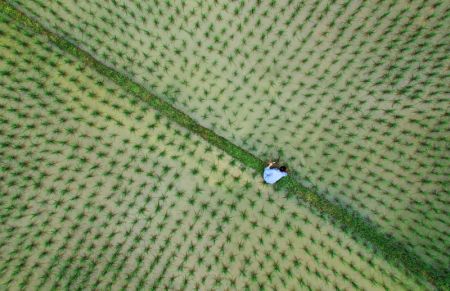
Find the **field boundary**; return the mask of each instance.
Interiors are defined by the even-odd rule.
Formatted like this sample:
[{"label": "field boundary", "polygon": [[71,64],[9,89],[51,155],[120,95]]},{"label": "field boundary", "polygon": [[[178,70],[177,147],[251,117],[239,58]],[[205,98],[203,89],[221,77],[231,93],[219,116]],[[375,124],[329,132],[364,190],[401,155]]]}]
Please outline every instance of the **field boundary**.
[{"label": "field boundary", "polygon": [[[104,76],[112,80],[126,91],[143,100],[173,121],[201,137],[211,144],[222,150],[248,167],[261,172],[265,166],[264,161],[247,151],[234,144],[211,130],[198,124],[195,120],[159,97],[152,95],[149,91],[126,76],[107,66],[85,51],[76,46],[76,42],[51,31],[10,4],[0,0],[0,9],[7,15],[22,25],[26,26],[36,33],[46,36],[50,41],[62,50],[69,53]],[[446,270],[437,270],[430,265],[424,262],[414,253],[406,249],[403,244],[380,232],[377,227],[357,213],[346,209],[339,205],[331,202],[311,190],[306,188],[292,177],[288,176],[276,186],[276,189],[286,189],[291,196],[299,197],[311,207],[315,208],[334,225],[356,238],[360,242],[365,241],[383,258],[406,271],[409,275],[424,278],[441,290],[450,286]]]}]

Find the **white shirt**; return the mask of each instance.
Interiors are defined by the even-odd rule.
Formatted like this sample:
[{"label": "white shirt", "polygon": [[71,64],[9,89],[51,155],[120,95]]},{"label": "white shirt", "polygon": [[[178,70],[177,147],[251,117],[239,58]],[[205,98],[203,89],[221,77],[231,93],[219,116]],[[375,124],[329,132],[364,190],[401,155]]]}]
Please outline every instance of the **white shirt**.
[{"label": "white shirt", "polygon": [[271,170],[269,166],[265,168],[264,171],[263,177],[265,182],[269,184],[273,184],[283,177],[287,176],[288,174],[285,172],[283,172],[278,169],[274,168],[272,169]]}]

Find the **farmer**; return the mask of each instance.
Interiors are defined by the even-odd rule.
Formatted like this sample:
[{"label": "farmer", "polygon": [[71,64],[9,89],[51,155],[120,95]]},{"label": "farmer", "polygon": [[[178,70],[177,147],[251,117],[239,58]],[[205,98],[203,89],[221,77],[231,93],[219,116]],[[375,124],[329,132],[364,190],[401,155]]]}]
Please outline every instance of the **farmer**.
[{"label": "farmer", "polygon": [[283,177],[288,175],[287,172],[287,168],[284,166],[276,167],[276,162],[269,162],[269,164],[264,170],[264,172],[263,177],[265,182],[269,184],[273,184]]}]

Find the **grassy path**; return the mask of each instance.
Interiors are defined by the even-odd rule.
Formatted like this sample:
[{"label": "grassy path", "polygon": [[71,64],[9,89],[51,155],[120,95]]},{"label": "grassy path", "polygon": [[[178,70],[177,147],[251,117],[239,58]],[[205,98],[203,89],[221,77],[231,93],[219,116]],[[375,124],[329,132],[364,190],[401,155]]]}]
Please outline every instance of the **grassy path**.
[{"label": "grassy path", "polygon": [[[5,2],[0,1],[0,5],[2,10],[22,24],[32,29],[37,33],[45,35],[53,43],[63,50],[73,55],[86,64],[114,81],[127,91],[144,100],[150,105],[174,121],[198,135],[213,145],[223,150],[236,159],[240,160],[244,165],[261,172],[264,166],[264,161],[230,142],[212,131],[200,125],[187,115],[166,102],[152,95],[145,89],[121,74],[101,63],[94,58],[65,39],[48,31],[38,23],[32,20]],[[290,195],[295,195],[317,209],[323,214],[336,226],[350,233],[361,240],[368,242],[388,260],[404,267],[414,276],[423,276],[438,287],[445,289],[449,284],[444,271],[439,272],[423,262],[414,254],[408,251],[403,245],[379,232],[375,227],[358,214],[349,212],[341,207],[328,201],[315,193],[304,187],[292,177],[288,177],[275,187],[287,189]]]}]

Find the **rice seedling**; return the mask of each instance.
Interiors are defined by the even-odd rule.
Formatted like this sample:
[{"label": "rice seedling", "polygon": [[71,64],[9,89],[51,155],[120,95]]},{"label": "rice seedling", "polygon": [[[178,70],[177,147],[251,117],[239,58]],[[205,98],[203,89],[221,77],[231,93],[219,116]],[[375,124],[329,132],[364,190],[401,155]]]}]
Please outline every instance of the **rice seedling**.
[{"label": "rice seedling", "polygon": [[[15,154],[6,159],[5,173],[22,179],[2,179],[11,191],[26,181],[48,198],[41,199],[40,194],[26,196],[33,207],[55,206],[54,215],[64,211],[60,222],[70,227],[61,229],[63,237],[74,242],[75,246],[66,241],[55,254],[56,240],[47,236],[42,240],[48,250],[42,251],[41,259],[53,255],[52,269],[37,280],[40,287],[82,288],[87,285],[96,288],[131,287],[133,282],[143,288],[176,285],[187,288],[197,286],[245,286],[250,289],[267,287],[283,289],[300,285],[307,289],[315,289],[311,282],[322,281],[329,289],[342,284],[320,272],[320,262],[339,257],[317,251],[328,247],[334,255],[347,246],[358,262],[340,265],[341,280],[356,289],[362,286],[347,270],[365,273],[360,267],[367,259],[352,248],[359,248],[350,237],[344,236],[351,244],[339,242],[340,232],[320,232],[322,217],[302,208],[300,212],[285,211],[300,205],[287,197],[280,201],[278,195],[265,196],[263,186],[251,182],[256,178],[247,173],[236,175],[222,169],[224,161],[215,148],[206,145],[185,129],[174,132],[173,127],[160,124],[166,118],[148,108],[135,122],[137,103],[123,104],[126,94],[84,67],[77,71],[78,63],[46,44],[46,40],[26,31],[17,32],[9,21],[0,25],[8,37],[21,39],[1,48],[14,56],[14,46],[36,48],[23,52],[14,62],[27,64],[23,56],[37,50],[41,56],[31,68],[39,77],[27,78],[32,87],[23,87],[11,69],[2,79],[2,102],[30,103],[25,111],[20,106],[7,112],[22,120],[39,119],[28,112],[34,111],[49,119],[31,126],[29,135],[39,139],[46,137],[45,126],[52,135],[42,144],[35,143],[41,154],[60,158],[42,162],[34,180],[15,167],[30,169],[32,164],[14,161],[26,152],[27,144],[1,145]],[[289,167],[300,169],[320,190],[333,189],[327,196],[340,202],[352,199],[351,207],[366,214],[375,221],[397,211],[396,194],[409,192],[392,179],[410,180],[413,176],[421,186],[410,195],[419,200],[445,168],[430,168],[428,163],[420,163],[420,170],[410,167],[407,152],[414,144],[404,143],[416,130],[405,131],[410,125],[422,132],[435,123],[439,110],[430,115],[428,109],[433,103],[423,103],[413,119],[408,117],[409,104],[401,98],[391,99],[385,96],[394,92],[419,101],[409,93],[418,90],[415,97],[422,94],[415,83],[428,88],[434,103],[439,93],[431,86],[441,77],[432,61],[423,65],[432,72],[418,73],[409,86],[393,90],[411,70],[396,61],[386,64],[400,41],[388,39],[395,34],[406,35],[410,27],[401,25],[406,13],[400,9],[388,20],[393,3],[365,4],[356,5],[313,2],[298,4],[304,13],[289,13],[275,1],[250,3],[208,4],[176,4],[166,1],[152,6],[132,0],[128,5],[88,1],[80,7],[61,1],[50,3],[37,1],[19,1],[15,4],[44,22],[51,18],[50,26],[69,36],[96,56],[125,74],[139,76],[150,90],[164,96],[172,90],[172,79],[184,79],[170,102],[181,104],[186,112],[211,127],[237,144],[243,135],[235,117],[254,123],[244,146],[254,154],[261,154],[276,143],[286,144],[288,149],[279,152],[281,158],[291,157]],[[209,248],[202,260],[214,263],[205,268],[232,275],[244,253],[249,259],[268,252],[273,265],[262,260],[260,266],[247,264],[247,270],[229,282],[221,277],[198,281],[194,274],[200,271],[189,266],[189,256],[184,257],[179,277],[170,274],[177,259],[164,260],[164,251],[172,247],[169,237],[192,253],[198,241],[226,241],[217,249]],[[94,253],[93,230],[85,226],[116,229],[118,242],[111,239],[97,260],[90,261],[84,269],[71,253],[63,265],[57,265],[57,253],[72,247],[90,253]],[[366,264],[376,272],[383,270],[386,280],[363,277],[372,286],[408,289],[425,288],[422,281],[416,282],[382,260],[378,259]],[[438,259],[445,248],[444,232],[430,226],[434,241],[423,244],[415,241],[407,246],[430,262],[445,265],[445,260]],[[280,273],[299,245],[305,245],[304,253],[311,261],[301,278],[295,271]],[[195,44],[174,31],[182,29],[172,25],[188,12],[194,24],[185,23],[191,39],[203,40],[194,55],[187,57],[186,48]],[[23,126],[21,121],[2,122],[1,133],[8,140],[16,141]],[[150,244],[161,243],[160,253],[145,260],[139,253],[139,243],[147,238]],[[313,31],[330,17],[345,19],[332,20],[328,26],[338,31],[319,39]],[[364,9],[369,9],[376,19],[389,22],[382,32],[378,23],[366,31]],[[387,230],[418,221],[381,219],[380,228]],[[61,189],[48,183],[65,183],[67,188],[64,193],[82,204],[66,205],[69,200],[55,198]],[[369,96],[374,96],[374,112],[368,109],[358,93],[371,85]],[[24,288],[33,282],[28,264],[17,261],[26,272],[19,283]],[[363,58],[370,58],[376,64],[363,82]],[[409,234],[420,237],[420,232],[411,227],[394,235],[407,242]],[[27,219],[32,206],[16,207],[22,214],[1,219]],[[127,264],[134,260],[136,272],[148,264],[151,270],[126,275]],[[277,108],[284,115],[298,113],[295,117],[263,119]],[[132,232],[139,223],[138,216],[148,220],[148,225],[139,235]],[[11,282],[20,276],[21,270],[13,269],[2,282]],[[398,155],[401,173],[387,165],[393,161],[391,154]],[[277,91],[276,86],[290,86],[304,78],[298,89]],[[80,144],[67,142],[57,137],[64,134],[78,137]],[[195,81],[208,82],[210,74],[218,77],[216,83],[207,88]],[[100,278],[92,279],[89,274],[107,262]],[[241,24],[224,28],[218,26],[229,17]],[[440,33],[427,33],[424,39],[433,40],[446,28],[442,26],[434,28]],[[190,228],[192,233],[177,234],[170,221],[176,221],[176,228]],[[225,65],[219,65],[215,51],[222,46],[223,53]],[[245,35],[238,47],[232,47],[231,36]],[[426,47],[419,45],[414,57],[425,57]],[[431,226],[436,219],[414,210]],[[44,218],[41,228],[50,228],[56,221]],[[271,234],[252,242],[259,230]],[[356,174],[366,169],[369,174],[367,182]],[[21,88],[20,100],[7,99]],[[183,140],[181,147],[171,141],[172,135]],[[206,157],[217,155],[220,160],[202,158],[192,145]],[[168,197],[156,201],[145,194],[147,190],[157,197]],[[214,184],[205,176],[204,169],[210,169]],[[229,129],[219,126],[222,120],[230,120]],[[43,260],[32,264],[36,268],[46,268]],[[376,47],[384,45],[387,50],[382,57]],[[423,251],[436,243],[432,256]],[[142,28],[142,22],[152,26],[152,33]],[[387,70],[386,75],[377,80],[378,70]],[[10,195],[3,199],[22,200],[21,196]],[[249,31],[247,25],[265,19]],[[336,57],[328,49],[330,45],[337,47]],[[439,10],[427,18],[434,19],[443,13]],[[150,128],[138,121],[151,119]],[[176,71],[188,66],[182,78]],[[279,15],[270,19],[272,10],[280,10]],[[210,224],[202,223],[205,214],[211,219]],[[334,92],[322,95],[322,86]],[[290,66],[286,62],[303,63],[300,67]],[[159,183],[172,173],[167,185]],[[282,105],[274,96],[290,101]],[[234,169],[237,163],[233,160],[226,165]],[[410,39],[421,39],[424,34],[415,34]],[[192,160],[197,165],[183,171]],[[293,253],[281,249],[285,242]],[[283,136],[284,127],[294,135]],[[235,238],[246,229],[241,242]],[[197,186],[185,189],[179,186],[184,184]],[[436,148],[432,153],[438,158],[440,149]],[[177,41],[183,42],[182,49],[176,48]],[[210,95],[218,91],[218,96],[212,101]],[[299,258],[292,269],[301,267]],[[138,68],[151,67],[143,74]],[[115,119],[119,111],[125,119]],[[416,42],[400,44],[405,48]],[[359,196],[348,189],[358,189]],[[148,285],[146,278],[156,278]],[[275,72],[278,65],[284,74]],[[62,59],[64,70],[56,60]],[[264,134],[267,127],[274,133]],[[361,41],[364,32],[369,39]],[[202,197],[211,199],[206,205]],[[6,241],[0,248],[10,247]],[[217,65],[204,68],[210,62]],[[289,39],[294,31],[296,39]],[[104,198],[104,206],[97,205]],[[373,252],[369,248],[359,252]],[[398,117],[388,118],[395,112]],[[399,131],[404,138],[397,138]],[[158,269],[165,272],[151,273]],[[325,65],[328,71],[322,74]]]}]

